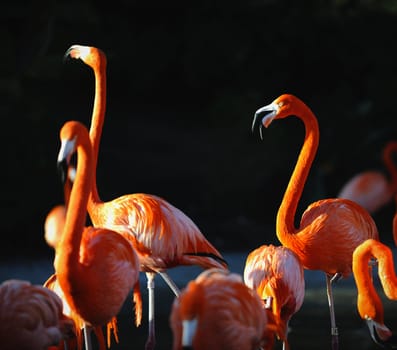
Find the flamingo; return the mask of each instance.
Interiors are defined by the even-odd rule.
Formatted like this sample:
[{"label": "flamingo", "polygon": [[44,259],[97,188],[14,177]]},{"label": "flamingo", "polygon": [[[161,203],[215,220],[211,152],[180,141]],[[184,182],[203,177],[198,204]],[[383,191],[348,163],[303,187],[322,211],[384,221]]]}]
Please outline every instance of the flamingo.
[{"label": "flamingo", "polygon": [[365,320],[369,328],[372,339],[378,344],[386,348],[397,348],[397,338],[384,323],[384,311],[382,303],[373,285],[372,278],[370,272],[369,263],[372,258],[376,259],[378,263],[378,273],[385,295],[392,300],[397,300],[397,278],[395,272],[392,251],[388,246],[376,240],[368,239],[361,244],[354,250],[353,257],[353,272],[358,292],[357,307],[360,317]]},{"label": "flamingo", "polygon": [[[68,168],[67,177],[64,182],[64,199],[65,203],[54,206],[47,215],[44,224],[44,236],[47,244],[55,250],[61,238],[65,222],[67,208],[74,179],[76,170],[74,165]],[[67,339],[67,349],[82,349],[82,334],[81,330],[84,329],[84,322],[79,315],[72,311],[66,300],[65,296],[57,280],[56,274],[52,274],[45,282],[43,286],[55,292],[61,299],[63,303],[63,311],[64,315],[74,321],[74,333],[76,337]],[[110,347],[110,331],[113,330],[113,335],[118,343],[117,326],[117,321],[115,317],[108,323],[108,347]],[[103,332],[101,327],[95,327],[94,332],[98,340],[99,350],[105,350],[106,348]]]},{"label": "flamingo", "polygon": [[367,211],[356,203],[350,200],[339,198],[324,199],[312,203],[302,215],[299,227],[295,227],[295,217],[297,208],[302,192],[319,144],[319,129],[316,117],[307,105],[294,95],[283,94],[268,105],[257,110],[255,114],[252,127],[258,124],[261,115],[265,114],[259,124],[260,135],[262,136],[262,127],[267,127],[276,119],[281,119],[294,115],[303,121],[305,128],[305,136],[303,145],[277,214],[276,223],[276,231],[279,241],[297,254],[305,269],[314,270],[322,270],[326,275],[326,283],[331,322],[331,336],[333,349],[338,349],[338,331],[335,320],[334,304],[332,292],[332,282],[351,274],[352,266],[352,255],[355,248],[368,238],[379,239],[379,234],[375,222]]},{"label": "flamingo", "polygon": [[213,349],[248,350],[256,350],[265,346],[270,349],[266,336],[267,319],[265,311],[262,306],[262,302],[257,293],[245,285],[240,275],[220,269],[212,268],[203,272],[194,280],[189,282],[180,295],[173,303],[170,316],[170,324],[173,335],[173,350],[190,349],[200,350]]},{"label": "flamingo", "polygon": [[28,281],[12,279],[4,281],[0,285],[0,330],[1,348],[4,350],[13,350],[17,349],[22,350],[41,350],[46,349],[52,346],[57,346],[72,333],[73,322],[62,314],[62,301],[54,292],[40,285],[33,285]]},{"label": "flamingo", "polygon": [[[153,349],[155,345],[154,277],[159,273],[177,297],[180,293],[179,289],[168,275],[166,270],[181,265],[197,265],[205,269],[214,267],[227,269],[227,264],[217,249],[208,241],[194,222],[183,212],[162,198],[155,195],[140,193],[123,195],[110,201],[104,202],[100,199],[96,183],[96,174],[94,173],[90,197],[88,203],[88,212],[93,225],[97,227],[106,227],[118,232],[130,241],[137,252],[140,262],[140,270],[146,273],[149,304],[148,319],[149,327],[146,349]],[[91,119],[90,135],[94,156],[94,169],[96,169],[100,140],[105,116],[106,102],[106,57],[103,51],[94,47],[78,45],[73,45],[66,51],[65,56],[81,60],[94,70],[95,82],[95,94],[93,111]]]},{"label": "flamingo", "polygon": [[[129,292],[133,290],[135,306],[136,325],[140,325],[141,317],[141,297],[139,283],[139,260],[131,244],[119,234],[108,229],[103,228],[85,227],[87,202],[90,194],[91,184],[93,177],[92,164],[93,166],[92,149],[87,129],[80,123],[75,121],[70,121],[65,123],[60,132],[61,146],[58,157],[58,164],[68,165],[72,155],[77,151],[77,162],[76,177],[70,195],[65,224],[61,238],[56,248],[54,264],[57,281],[71,310],[81,318],[86,326],[95,328],[109,323],[119,312]],[[86,335],[85,340],[87,349],[91,349],[90,340]]]},{"label": "flamingo", "polygon": [[257,292],[260,297],[264,302],[264,306],[270,311],[275,321],[277,328],[277,337],[283,341],[283,350],[289,348],[287,337],[288,327],[289,322],[292,317],[302,306],[304,299],[305,291],[304,270],[296,254],[291,250],[283,246],[266,245],[262,245],[249,253],[245,262],[244,275],[244,281],[246,285]]},{"label": "flamingo", "polygon": [[389,141],[384,148],[382,152],[382,156],[383,162],[390,176],[390,181],[382,172],[371,170],[373,171],[367,171],[357,174],[346,183],[339,192],[338,197],[352,200],[363,206],[371,215],[390,202],[397,190],[397,168],[393,160],[393,154],[397,152],[397,141]]}]

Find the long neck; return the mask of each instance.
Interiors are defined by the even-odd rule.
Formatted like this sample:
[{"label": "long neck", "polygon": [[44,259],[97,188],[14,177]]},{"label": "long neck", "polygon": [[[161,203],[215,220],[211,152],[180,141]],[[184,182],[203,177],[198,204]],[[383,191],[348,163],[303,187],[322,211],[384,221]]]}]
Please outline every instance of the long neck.
[{"label": "long neck", "polygon": [[98,158],[100,141],[104,122],[106,107],[106,64],[100,61],[97,65],[93,66],[93,68],[95,79],[95,93],[92,117],[91,116],[90,137],[93,150],[93,161],[94,177],[92,185],[91,194],[89,202],[89,208],[93,202],[98,203],[100,199],[97,187],[96,173]]},{"label": "long neck", "polygon": [[393,192],[397,191],[397,168],[395,163],[394,162],[393,158],[393,154],[397,152],[397,142],[393,141],[388,143],[384,149],[383,154],[383,161],[390,175],[391,181],[391,185]]},{"label": "long neck", "polygon": [[370,318],[382,324],[383,324],[384,312],[382,303],[373,285],[371,272],[372,268],[369,264],[369,260],[373,257],[377,258],[381,256],[380,251],[378,248],[378,241],[372,240],[367,240],[356,249],[353,254],[353,272],[358,292],[357,307],[362,319]]},{"label": "long neck", "polygon": [[78,147],[78,160],[75,180],[71,192],[62,236],[57,253],[57,261],[56,263],[58,272],[67,271],[73,271],[77,268],[79,259],[80,245],[81,240],[86,221],[87,202],[89,196],[92,179],[92,166],[90,148],[88,138],[86,144]]},{"label": "long neck", "polygon": [[397,278],[395,273],[393,256],[390,248],[384,245],[377,241],[372,248],[375,257],[378,261],[378,274],[381,281],[384,292],[387,297],[392,300],[397,300]]},{"label": "long neck", "polygon": [[299,200],[300,200],[308,175],[316,153],[319,141],[319,130],[317,120],[311,110],[305,105],[301,103],[293,114],[300,118],[304,122],[305,128],[305,139],[295,167],[289,182],[277,215],[277,235],[281,243],[285,244],[287,246],[286,242],[291,239],[293,239],[293,236],[297,231],[294,224],[295,216]]}]

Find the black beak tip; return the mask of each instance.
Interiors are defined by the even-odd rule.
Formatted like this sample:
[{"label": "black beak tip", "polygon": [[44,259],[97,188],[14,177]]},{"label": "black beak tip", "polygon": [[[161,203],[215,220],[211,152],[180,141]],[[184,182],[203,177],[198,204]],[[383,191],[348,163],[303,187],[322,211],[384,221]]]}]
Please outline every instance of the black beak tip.
[{"label": "black beak tip", "polygon": [[60,177],[63,184],[66,182],[67,177],[68,165],[66,160],[61,160],[63,161],[58,161],[57,165],[58,173]]},{"label": "black beak tip", "polygon": [[69,47],[63,56],[63,62],[65,62],[71,59],[71,58],[70,54],[73,49],[73,46]]},{"label": "black beak tip", "polygon": [[372,324],[368,324],[368,325],[370,332],[371,337],[376,344],[383,348],[392,350],[393,349],[397,349],[397,335],[394,334],[391,336],[386,340],[382,340],[377,333],[375,328]]}]

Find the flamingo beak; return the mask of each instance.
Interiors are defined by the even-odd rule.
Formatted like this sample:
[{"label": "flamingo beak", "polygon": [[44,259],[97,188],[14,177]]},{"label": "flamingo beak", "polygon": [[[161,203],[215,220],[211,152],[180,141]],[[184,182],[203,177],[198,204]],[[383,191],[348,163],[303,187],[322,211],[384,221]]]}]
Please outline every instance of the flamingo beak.
[{"label": "flamingo beak", "polygon": [[[254,128],[258,126],[259,124],[259,128],[260,138],[263,139],[263,132],[262,134],[263,127],[268,127],[276,116],[278,111],[278,107],[273,103],[270,104],[259,109],[255,112],[254,119],[252,125],[252,131],[254,131]],[[260,117],[264,114],[265,114],[262,118]]]},{"label": "flamingo beak", "polygon": [[62,141],[60,150],[58,156],[57,161],[58,171],[60,175],[62,183],[65,184],[65,181],[66,183],[68,177],[69,167],[71,160],[73,154],[74,154],[75,150],[75,146],[76,144],[75,139],[71,140],[66,140]]},{"label": "flamingo beak", "polygon": [[375,343],[381,346],[382,347],[390,349],[397,349],[397,336],[392,334],[392,332],[385,326],[380,326],[378,323],[371,319],[366,319],[366,322],[370,332],[371,337]]},{"label": "flamingo beak", "polygon": [[79,59],[88,55],[89,53],[89,47],[80,45],[72,45],[65,53],[63,58],[65,62],[68,58]]}]

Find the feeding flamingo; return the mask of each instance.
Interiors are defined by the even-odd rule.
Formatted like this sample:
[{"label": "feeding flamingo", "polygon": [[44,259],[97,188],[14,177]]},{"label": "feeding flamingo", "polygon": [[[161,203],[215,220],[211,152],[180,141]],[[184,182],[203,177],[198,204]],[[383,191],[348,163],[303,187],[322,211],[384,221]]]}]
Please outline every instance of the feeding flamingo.
[{"label": "feeding flamingo", "polygon": [[51,346],[57,346],[65,339],[69,336],[73,329],[73,322],[62,314],[62,301],[54,292],[40,285],[33,285],[27,281],[13,279],[4,281],[0,285],[0,330],[1,348],[4,350],[41,350],[49,348]]},{"label": "feeding flamingo", "polygon": [[296,254],[291,250],[283,246],[263,245],[249,253],[245,262],[244,275],[244,281],[247,286],[256,291],[264,303],[264,307],[271,313],[275,321],[278,338],[283,341],[283,349],[289,348],[287,337],[288,325],[291,318],[301,307],[304,301],[305,289],[305,285],[303,268]]},{"label": "feeding flamingo", "polygon": [[378,273],[385,295],[390,299],[397,300],[397,278],[395,273],[393,257],[391,249],[386,245],[376,240],[368,239],[357,247],[353,254],[353,272],[358,291],[357,304],[357,308],[361,318],[365,320],[369,328],[371,336],[376,343],[386,348],[394,349],[397,348],[397,338],[384,323],[384,311],[382,303],[374,287],[371,274],[372,268],[369,264],[371,259],[377,259],[378,265]]},{"label": "feeding flamingo", "polygon": [[393,160],[393,154],[397,152],[397,141],[391,141],[387,143],[382,152],[382,156],[383,162],[390,176],[390,181],[382,172],[376,171],[367,171],[357,174],[344,185],[338,195],[339,198],[344,198],[352,200],[364,207],[369,213],[374,213],[391,201],[397,190],[397,168]]},{"label": "feeding flamingo", "polygon": [[[139,260],[131,244],[119,234],[108,229],[103,228],[85,227],[87,204],[93,178],[93,165],[92,148],[87,129],[79,122],[71,121],[64,124],[60,132],[61,146],[58,158],[59,164],[67,165],[73,154],[77,151],[77,163],[76,176],[70,195],[65,224],[61,239],[56,248],[54,264],[57,281],[63,292],[65,300],[73,312],[80,316],[85,325],[95,328],[108,324],[119,312],[128,294],[133,290],[136,312],[136,324],[140,325],[141,315],[141,297],[139,285]],[[86,349],[90,348],[89,338],[86,337]]]},{"label": "feeding flamingo", "polygon": [[[257,110],[253,122],[252,128],[260,121],[259,128],[262,137],[262,126],[268,127],[273,120],[280,119],[295,115],[305,124],[305,136],[303,145],[277,214],[276,223],[277,236],[281,243],[296,253],[302,263],[304,268],[312,270],[322,270],[326,275],[327,296],[330,309],[332,346],[334,350],[338,348],[338,331],[335,320],[334,304],[332,292],[332,282],[340,278],[350,276],[352,268],[352,255],[355,248],[368,238],[378,239],[378,232],[374,221],[367,211],[355,202],[339,198],[324,199],[311,204],[302,215],[299,227],[295,227],[295,215],[300,198],[319,144],[319,129],[316,117],[306,104],[296,97],[289,94],[283,94],[270,104]],[[259,117],[264,114],[263,119]]]},{"label": "feeding flamingo", "polygon": [[[153,349],[155,345],[154,302],[154,278],[157,273],[161,275],[176,295],[180,294],[179,290],[168,275],[165,270],[180,265],[197,265],[205,269],[213,267],[226,268],[227,264],[217,249],[207,240],[193,221],[180,210],[158,196],[141,193],[124,195],[113,200],[104,202],[100,199],[96,184],[96,177],[95,172],[88,204],[88,212],[94,226],[109,228],[120,233],[132,243],[139,257],[141,271],[146,273],[149,298],[149,333],[145,349]],[[65,55],[82,61],[93,69],[95,80],[95,94],[93,111],[91,119],[90,135],[94,156],[94,169],[96,169],[100,140],[105,116],[106,104],[106,57],[103,51],[93,47],[78,45],[73,45],[67,51]]]},{"label": "feeding flamingo", "polygon": [[173,350],[192,349],[198,350],[217,349],[244,350],[271,349],[271,337],[269,337],[270,343],[267,343],[267,320],[266,313],[262,306],[262,302],[257,293],[245,285],[240,275],[219,269],[208,269],[200,274],[195,280],[190,281],[173,303],[170,316],[170,324],[173,335]]}]

